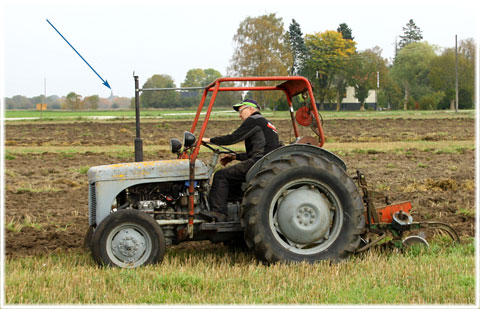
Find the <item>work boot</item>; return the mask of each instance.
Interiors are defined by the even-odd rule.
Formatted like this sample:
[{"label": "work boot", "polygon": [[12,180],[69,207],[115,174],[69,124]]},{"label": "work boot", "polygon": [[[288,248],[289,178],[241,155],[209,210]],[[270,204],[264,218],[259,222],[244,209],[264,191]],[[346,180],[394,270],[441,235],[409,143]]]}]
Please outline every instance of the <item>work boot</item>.
[{"label": "work boot", "polygon": [[227,216],[224,214],[218,212],[201,210],[198,214],[203,217],[209,219],[213,219],[217,222],[226,222],[227,220]]}]

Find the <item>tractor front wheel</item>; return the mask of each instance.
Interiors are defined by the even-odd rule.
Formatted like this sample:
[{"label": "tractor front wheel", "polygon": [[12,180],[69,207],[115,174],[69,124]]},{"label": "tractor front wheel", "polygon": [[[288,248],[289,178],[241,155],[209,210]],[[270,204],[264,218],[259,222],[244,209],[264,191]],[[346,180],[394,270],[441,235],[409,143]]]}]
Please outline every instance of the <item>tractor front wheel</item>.
[{"label": "tractor front wheel", "polygon": [[144,265],[157,263],[161,262],[165,253],[166,245],[165,239],[162,230],[152,217],[138,210],[120,210],[109,215],[106,219],[101,222],[95,230],[92,243],[92,250],[93,256],[98,264],[103,265],[115,266],[125,268],[134,268]]},{"label": "tractor front wheel", "polygon": [[365,226],[362,200],[353,181],[339,166],[323,158],[305,154],[293,154],[286,158],[274,160],[254,177],[246,190],[243,202],[244,210],[243,221],[245,225],[245,239],[247,244],[255,253],[258,258],[268,263],[278,261],[302,261],[313,262],[326,259],[335,260],[344,258],[356,250],[360,242],[360,238]]}]

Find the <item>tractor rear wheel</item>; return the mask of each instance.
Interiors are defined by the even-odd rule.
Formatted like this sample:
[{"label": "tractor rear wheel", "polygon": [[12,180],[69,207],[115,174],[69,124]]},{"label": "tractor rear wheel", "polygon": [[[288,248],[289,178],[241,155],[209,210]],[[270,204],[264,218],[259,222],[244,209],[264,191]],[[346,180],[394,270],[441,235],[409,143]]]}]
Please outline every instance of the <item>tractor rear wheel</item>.
[{"label": "tractor rear wheel", "polygon": [[140,211],[128,209],[129,210],[120,210],[111,214],[101,222],[95,230],[92,243],[92,253],[96,262],[101,265],[115,266],[125,268],[133,268],[149,264],[158,263],[162,261],[166,248],[166,242],[162,230],[152,217]]},{"label": "tractor rear wheel", "polygon": [[279,261],[301,261],[314,262],[320,260],[337,260],[345,258],[358,247],[365,225],[362,200],[352,179],[337,165],[323,158],[307,154],[293,154],[288,157],[275,160],[256,174],[249,184],[242,203],[244,210],[242,219],[245,226],[245,239],[248,247],[253,250],[258,258],[268,263]]}]

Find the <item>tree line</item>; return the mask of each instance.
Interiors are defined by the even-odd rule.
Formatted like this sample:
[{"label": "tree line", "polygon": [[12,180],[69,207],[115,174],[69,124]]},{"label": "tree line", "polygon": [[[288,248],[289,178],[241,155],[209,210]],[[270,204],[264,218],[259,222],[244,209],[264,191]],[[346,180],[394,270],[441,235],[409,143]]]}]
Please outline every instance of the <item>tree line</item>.
[{"label": "tree line", "polygon": [[[354,87],[354,95],[360,103],[361,110],[371,90],[376,90],[377,106],[388,109],[454,109],[455,97],[455,48],[442,49],[423,40],[422,31],[411,18],[403,28],[393,61],[382,57],[382,49],[377,46],[363,50],[357,50],[353,30],[345,23],[340,24],[336,30],[327,30],[304,35],[298,22],[293,19],[286,31],[282,19],[273,13],[255,17],[248,17],[241,22],[233,39],[235,46],[227,72],[227,76],[265,76],[298,75],[307,77],[312,83],[316,99],[320,109],[328,108],[339,110],[348,86]],[[458,52],[459,92],[459,108],[474,108],[474,77],[475,43],[473,39],[460,40]],[[198,104],[201,92],[144,92],[141,96],[142,107],[184,107]],[[193,69],[188,72],[182,87],[205,86],[222,75],[214,69]],[[288,105],[282,94],[274,92],[247,92],[247,97],[254,98],[264,106],[274,109],[287,109]],[[152,76],[142,87],[146,88],[161,87],[177,87],[171,77],[165,74]],[[221,93],[216,105],[227,106],[236,101],[239,93]],[[294,104],[301,105],[301,98],[297,98]]]},{"label": "tree line", "polygon": [[[200,100],[203,93],[203,90],[187,90],[183,91],[145,91],[140,94],[140,103],[143,108],[181,108],[198,106]],[[184,81],[179,85],[182,87],[204,87],[222,76],[220,72],[212,68],[205,69],[195,68],[188,71]],[[175,88],[177,87],[172,77],[166,74],[156,74],[151,77],[143,84],[142,88]],[[230,107],[233,102],[241,101],[241,92],[219,92],[216,98],[215,106],[226,107]],[[211,98],[211,93],[208,93],[207,99]],[[224,85],[228,85],[226,82]]]},{"label": "tree line", "polygon": [[[370,90],[376,90],[377,107],[389,109],[454,109],[455,97],[455,48],[442,49],[425,41],[421,30],[411,18],[403,28],[396,49],[394,59],[382,58],[382,49],[377,46],[363,50],[358,50],[352,29],[345,23],[338,25],[337,29],[307,34],[303,34],[299,23],[294,18],[286,31],[282,18],[272,13],[254,17],[248,17],[242,21],[233,37],[234,49],[227,72],[227,76],[272,76],[299,75],[307,77],[312,83],[316,100],[320,109],[340,109],[348,87],[352,87],[362,110]],[[29,98],[18,96],[6,99],[6,108],[35,108],[36,103],[47,103],[50,109],[88,109],[126,107],[134,108],[133,98],[117,98],[117,103],[96,96],[82,97],[72,91],[65,97],[52,96],[48,97],[40,96]],[[476,44],[473,38],[459,41],[458,56],[459,109],[474,108],[474,67]],[[198,105],[203,91],[145,91],[140,94],[140,101],[142,108],[184,108]],[[195,68],[188,71],[180,87],[203,87],[222,76],[220,72],[212,68]],[[255,98],[264,108],[287,109],[288,105],[283,95],[277,92],[254,92],[245,94],[249,98]],[[155,74],[144,83],[142,88],[177,88],[172,76],[166,74]],[[241,92],[222,92],[217,95],[216,106],[230,106],[241,99]],[[300,105],[302,99],[297,97],[293,104]],[[256,85],[267,85],[266,81]]]},{"label": "tree line", "polygon": [[[234,37],[236,46],[229,69],[229,73],[236,76],[249,75],[257,76],[266,75],[301,75],[307,77],[312,83],[317,102],[321,110],[328,104],[333,105],[338,110],[349,86],[354,87],[355,95],[362,107],[371,89],[377,90],[377,103],[379,107],[394,109],[453,109],[455,98],[455,48],[442,49],[423,40],[421,29],[410,19],[403,29],[400,41],[397,45],[395,58],[391,61],[381,56],[382,50],[379,46],[360,51],[356,49],[357,43],[354,38],[352,29],[345,23],[340,24],[337,29],[303,35],[300,25],[293,19],[286,31],[282,19],[273,14],[268,14],[257,17],[248,17],[240,25]],[[458,66],[459,108],[472,108],[474,100],[474,77],[475,43],[473,39],[460,40],[458,52]],[[264,97],[260,94],[254,94],[259,100],[266,100],[270,105],[281,104],[280,98],[271,93],[269,97]]]},{"label": "tree line", "polygon": [[60,97],[56,95],[47,96],[41,95],[28,98],[27,96],[17,95],[10,98],[6,96],[5,101],[6,109],[36,109],[36,105],[40,103],[47,104],[47,109],[52,110],[85,110],[108,109],[123,109],[130,108],[132,103],[132,98],[111,96],[110,98],[102,98],[97,95],[87,96],[84,97],[74,92],[70,92],[66,96]]}]

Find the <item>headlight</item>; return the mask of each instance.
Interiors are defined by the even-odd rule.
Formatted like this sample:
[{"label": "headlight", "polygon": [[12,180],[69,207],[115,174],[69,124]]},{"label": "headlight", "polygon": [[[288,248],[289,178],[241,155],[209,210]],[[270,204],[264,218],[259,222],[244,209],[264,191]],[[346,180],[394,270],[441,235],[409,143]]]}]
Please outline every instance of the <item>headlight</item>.
[{"label": "headlight", "polygon": [[179,139],[173,138],[171,139],[170,140],[170,146],[171,152],[176,154],[181,151],[182,144]]},{"label": "headlight", "polygon": [[194,145],[196,140],[195,135],[187,131],[185,133],[184,131],[183,141],[183,145],[187,148],[188,148]]}]

